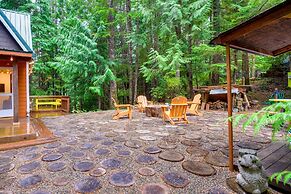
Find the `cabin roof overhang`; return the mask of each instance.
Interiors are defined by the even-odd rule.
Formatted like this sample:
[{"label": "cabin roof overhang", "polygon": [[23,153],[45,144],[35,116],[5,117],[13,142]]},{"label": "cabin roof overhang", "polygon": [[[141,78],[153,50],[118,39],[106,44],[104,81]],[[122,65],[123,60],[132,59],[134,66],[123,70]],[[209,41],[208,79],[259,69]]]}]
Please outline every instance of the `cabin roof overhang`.
[{"label": "cabin roof overhang", "polygon": [[291,9],[291,1],[286,1],[262,13],[239,25],[231,29],[220,34],[212,40],[209,44],[226,46],[227,45],[232,48],[256,54],[275,56],[282,54],[291,50]]}]

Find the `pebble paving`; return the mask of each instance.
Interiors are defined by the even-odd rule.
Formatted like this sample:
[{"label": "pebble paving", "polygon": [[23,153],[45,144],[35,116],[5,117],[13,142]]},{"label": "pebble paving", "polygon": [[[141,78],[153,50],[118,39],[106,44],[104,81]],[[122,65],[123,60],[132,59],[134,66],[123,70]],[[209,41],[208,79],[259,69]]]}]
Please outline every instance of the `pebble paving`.
[{"label": "pebble paving", "polygon": [[[229,171],[227,165],[228,154],[227,143],[228,139],[227,132],[227,112],[217,111],[210,111],[201,116],[188,116],[190,124],[173,126],[159,118],[151,117],[146,117],[144,113],[134,112],[132,120],[122,119],[115,121],[111,120],[113,111],[102,111],[68,115],[57,117],[42,118],[43,123],[60,139],[52,143],[4,151],[0,151],[0,193],[99,193],[103,194],[112,193],[172,194],[199,193],[235,193],[235,188],[226,179],[237,175]],[[246,133],[242,132],[241,126],[234,128],[234,152],[236,157],[239,148],[252,148],[258,150],[270,144],[271,130],[268,129],[257,137],[253,134],[252,129],[246,129]]]}]

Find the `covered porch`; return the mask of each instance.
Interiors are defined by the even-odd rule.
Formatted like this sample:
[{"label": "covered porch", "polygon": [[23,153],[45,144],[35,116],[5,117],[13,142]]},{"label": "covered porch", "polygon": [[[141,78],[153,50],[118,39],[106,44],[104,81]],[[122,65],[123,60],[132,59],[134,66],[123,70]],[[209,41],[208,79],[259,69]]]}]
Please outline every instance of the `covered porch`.
[{"label": "covered porch", "polygon": [[[232,117],[232,109],[231,86],[232,82],[231,75],[231,48],[255,54],[270,56],[277,56],[291,51],[291,40],[290,36],[291,30],[291,1],[286,1],[268,10],[233,28],[227,31],[222,33],[212,40],[210,44],[226,46],[226,63],[228,98],[228,117]],[[290,171],[291,158],[290,157],[290,150],[288,143],[271,143],[273,144],[258,153],[258,155],[267,169],[267,173],[269,177],[273,174],[279,171],[288,170]],[[228,121],[228,131],[229,157],[230,170],[234,171],[234,163],[233,158],[234,154],[233,150],[234,146],[233,126],[231,121]],[[290,179],[288,184],[283,184],[282,178],[278,185],[275,181],[269,183],[274,186],[281,188],[285,192],[291,192]]]},{"label": "covered porch", "polygon": [[29,83],[29,75],[32,71],[32,67],[34,62],[33,58],[32,41],[30,22],[30,15],[13,11],[0,9],[0,150],[4,150],[54,141],[56,139],[50,131],[37,119],[30,117]]}]

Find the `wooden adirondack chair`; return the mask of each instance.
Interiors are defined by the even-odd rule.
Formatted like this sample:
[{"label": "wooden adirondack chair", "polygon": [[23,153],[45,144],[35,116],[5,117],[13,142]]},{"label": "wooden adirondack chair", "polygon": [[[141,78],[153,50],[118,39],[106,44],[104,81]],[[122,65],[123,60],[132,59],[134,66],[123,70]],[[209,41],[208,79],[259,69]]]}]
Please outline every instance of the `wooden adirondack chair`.
[{"label": "wooden adirondack chair", "polygon": [[117,111],[113,114],[112,118],[116,120],[120,118],[125,116],[129,118],[130,119],[132,119],[132,105],[128,104],[117,104],[114,98],[112,98],[113,104],[114,102],[114,106],[116,110]]},{"label": "wooden adirondack chair", "polygon": [[199,116],[200,116],[204,115],[198,111],[199,106],[201,103],[201,94],[196,94],[198,95],[195,95],[192,102],[188,102],[188,103],[190,106],[190,107],[187,111],[187,113]]},{"label": "wooden adirondack chair", "polygon": [[163,119],[165,122],[165,119],[169,120],[172,125],[174,125],[177,123],[184,123],[188,124],[189,122],[186,115],[186,111],[188,106],[187,103],[187,98],[183,97],[184,96],[181,96],[173,98],[171,104],[171,108],[168,112],[166,109],[167,109],[167,106],[163,106],[162,108],[163,114]]},{"label": "wooden adirondack chair", "polygon": [[144,112],[146,106],[148,106],[148,102],[146,96],[141,95],[137,97],[138,108],[139,112]]}]

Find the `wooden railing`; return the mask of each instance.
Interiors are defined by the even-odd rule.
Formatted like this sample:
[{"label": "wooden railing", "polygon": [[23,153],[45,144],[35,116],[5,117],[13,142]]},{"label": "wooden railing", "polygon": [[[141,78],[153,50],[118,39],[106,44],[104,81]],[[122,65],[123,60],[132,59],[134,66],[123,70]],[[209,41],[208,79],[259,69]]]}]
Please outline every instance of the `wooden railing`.
[{"label": "wooden railing", "polygon": [[30,96],[30,110],[33,111],[63,111],[67,113],[71,112],[70,111],[70,97],[68,96]]}]

